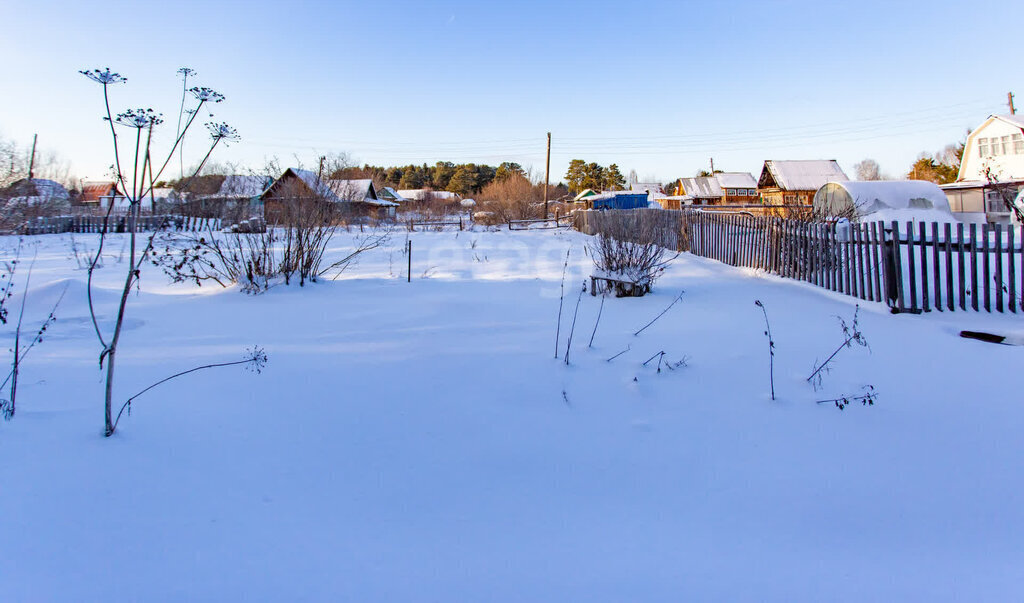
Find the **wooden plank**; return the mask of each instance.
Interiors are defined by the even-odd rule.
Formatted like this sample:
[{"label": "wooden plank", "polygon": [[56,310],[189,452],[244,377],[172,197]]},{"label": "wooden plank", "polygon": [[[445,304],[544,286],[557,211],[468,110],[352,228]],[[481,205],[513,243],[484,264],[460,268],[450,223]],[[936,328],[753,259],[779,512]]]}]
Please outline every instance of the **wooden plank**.
[{"label": "wooden plank", "polygon": [[920,258],[921,272],[921,307],[924,312],[930,311],[929,300],[928,266],[927,241],[927,234],[925,222],[918,222],[918,235]]},{"label": "wooden plank", "polygon": [[813,249],[813,262],[814,284],[820,287],[822,286],[822,244],[821,240],[822,226],[819,222],[812,225]]},{"label": "wooden plank", "polygon": [[896,285],[898,309],[902,312],[906,309],[905,302],[903,276],[899,227],[898,221],[893,220],[891,223],[891,244],[890,251],[894,265],[895,281]]},{"label": "wooden plank", "polygon": [[969,224],[970,248],[970,261],[971,265],[970,272],[970,293],[972,310],[979,311],[978,279],[977,242],[977,225],[973,223]]},{"label": "wooden plank", "polygon": [[957,223],[957,257],[958,279],[958,297],[961,310],[966,310],[965,266],[964,249],[964,232],[963,223]]},{"label": "wooden plank", "polygon": [[938,223],[933,221],[932,226],[933,274],[934,296],[935,307],[940,311],[944,311],[942,299],[940,260],[940,249]]},{"label": "wooden plank", "polygon": [[944,223],[944,245],[943,247],[945,259],[946,305],[948,310],[953,311],[955,307],[953,280],[952,243],[951,225],[948,223]]},{"label": "wooden plank", "polygon": [[858,268],[858,288],[861,300],[872,300],[871,292],[866,290],[865,283],[870,284],[870,280],[866,275],[867,264],[865,258],[865,242],[864,238],[863,224],[858,223],[854,225]]},{"label": "wooden plank", "polygon": [[915,235],[912,221],[907,221],[907,246],[908,262],[909,282],[911,310],[916,312],[919,308],[917,302],[917,283],[915,254],[914,237]]},{"label": "wooden plank", "polygon": [[982,248],[981,252],[983,265],[983,291],[984,305],[986,312],[991,312],[991,304],[990,285],[991,281],[990,274],[989,234],[989,227],[987,223],[982,225]]},{"label": "wooden plank", "polygon": [[870,223],[870,231],[869,235],[871,242],[870,248],[872,259],[872,267],[875,295],[875,301],[884,301],[884,297],[882,293],[881,278],[881,267],[879,255],[878,226],[877,222]]},{"label": "wooden plank", "polygon": [[1008,262],[1008,309],[1013,313],[1017,312],[1015,260],[1014,254],[1015,232],[1015,227],[1011,224],[1008,229],[1007,264]]},{"label": "wooden plank", "polygon": [[1002,233],[1001,224],[994,224],[995,253],[994,257],[995,261],[994,271],[995,283],[996,309],[1000,313],[1004,312],[1003,287],[1004,287],[1003,278],[1003,266]]}]

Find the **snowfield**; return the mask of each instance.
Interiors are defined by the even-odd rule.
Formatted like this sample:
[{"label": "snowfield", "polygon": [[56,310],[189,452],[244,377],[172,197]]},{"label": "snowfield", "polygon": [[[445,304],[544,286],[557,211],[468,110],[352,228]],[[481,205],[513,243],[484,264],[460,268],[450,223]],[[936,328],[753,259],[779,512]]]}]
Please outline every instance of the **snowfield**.
[{"label": "snowfield", "polygon": [[[24,238],[22,256],[36,254],[26,322],[31,330],[67,286],[53,331],[23,364],[15,420],[0,424],[0,601],[727,601],[1018,600],[1024,592],[1024,392],[1019,375],[1024,348],[961,339],[961,328],[1021,336],[1024,316],[958,313],[892,316],[882,304],[862,304],[859,323],[870,346],[842,350],[817,392],[804,379],[843,339],[836,315],[852,319],[854,299],[686,254],[675,260],[648,297],[606,300],[592,348],[587,349],[601,298],[582,295],[568,367],[562,360],[580,286],[592,270],[583,235],[572,232],[399,232],[337,280],[246,296],[237,289],[172,283],[152,265],[143,271],[141,292],[133,293],[119,353],[118,397],[122,400],[169,374],[206,363],[240,359],[251,345],[264,346],[270,362],[260,375],[235,367],[200,372],[168,383],[138,399],[112,438],[103,439],[103,376],[85,299],[85,280],[66,234]],[[114,236],[97,277],[99,310],[109,322],[123,281],[122,238]],[[879,392],[877,405],[839,408],[815,401],[859,392],[869,384]],[[763,317],[754,300],[764,302],[776,344],[775,401],[771,401]],[[565,250],[571,248],[558,360],[553,351]],[[636,332],[683,291],[683,299],[638,337]],[[340,233],[330,254],[341,258],[356,234]],[[405,237],[413,239],[412,283],[406,283]],[[642,362],[662,351],[675,370]],[[75,235],[77,248],[95,247],[96,235]],[[10,237],[0,240],[5,260],[18,243]]]}]

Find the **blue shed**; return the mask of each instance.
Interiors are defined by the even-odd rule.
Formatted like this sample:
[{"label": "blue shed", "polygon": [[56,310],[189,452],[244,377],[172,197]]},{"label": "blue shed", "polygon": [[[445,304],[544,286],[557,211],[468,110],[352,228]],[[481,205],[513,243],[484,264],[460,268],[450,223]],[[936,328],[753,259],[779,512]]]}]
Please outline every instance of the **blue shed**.
[{"label": "blue shed", "polygon": [[628,191],[609,191],[585,199],[588,203],[592,203],[592,208],[596,210],[615,209],[636,209],[647,208],[649,201],[648,194]]}]

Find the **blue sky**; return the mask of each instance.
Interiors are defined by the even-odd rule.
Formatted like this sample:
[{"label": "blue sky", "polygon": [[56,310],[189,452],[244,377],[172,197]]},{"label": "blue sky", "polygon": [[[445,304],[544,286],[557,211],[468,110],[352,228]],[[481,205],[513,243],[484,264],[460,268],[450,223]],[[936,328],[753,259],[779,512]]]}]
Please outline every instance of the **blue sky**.
[{"label": "blue sky", "polygon": [[[81,177],[101,178],[111,161],[103,121],[100,88],[77,73],[78,69],[109,66],[130,79],[114,91],[114,109],[143,106],[164,112],[172,136],[180,99],[179,66],[197,69],[197,84],[213,87],[227,96],[214,115],[238,128],[243,141],[216,154],[214,160],[258,167],[269,157],[313,163],[320,154],[346,152],[361,163],[396,165],[446,160],[495,164],[510,159],[543,173],[545,132],[553,132],[552,180],[560,179],[572,157],[609,164],[661,181],[692,175],[713,157],[717,168],[758,173],[764,159],[838,159],[851,176],[853,163],[871,156],[890,174],[904,173],[918,153],[937,151],[994,112],[1006,112],[1006,92],[1024,92],[1024,75],[1012,33],[999,23],[1007,5],[990,2],[631,2],[219,2],[1,1],[6,25],[0,46],[10,74],[0,97],[0,135],[27,145],[38,132],[42,148],[57,151]],[[185,149],[190,156],[205,144],[199,131]]]}]

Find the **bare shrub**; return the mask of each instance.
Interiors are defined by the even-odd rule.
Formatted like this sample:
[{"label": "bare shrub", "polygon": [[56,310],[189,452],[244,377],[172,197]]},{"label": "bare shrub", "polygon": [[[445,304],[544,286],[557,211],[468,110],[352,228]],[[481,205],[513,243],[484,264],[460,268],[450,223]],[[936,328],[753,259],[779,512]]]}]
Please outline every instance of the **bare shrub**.
[{"label": "bare shrub", "polygon": [[351,216],[342,203],[331,202],[296,183],[283,183],[276,193],[268,208],[268,217],[274,221],[260,232],[217,233],[210,229],[203,233],[184,233],[177,235],[175,244],[168,244],[157,261],[175,282],[189,281],[199,285],[208,280],[226,286],[237,282],[245,292],[258,293],[267,290],[279,278],[287,285],[297,278],[300,286],[327,277],[335,278],[354,264],[362,253],[384,245],[389,240],[390,230],[369,230],[356,236],[352,251],[336,261],[325,260],[328,248],[339,229],[346,229]]},{"label": "bare shrub", "polygon": [[499,180],[492,181],[478,195],[479,207],[480,211],[490,213],[485,218],[485,223],[490,224],[506,223],[511,220],[535,219],[540,218],[543,211],[543,205],[538,203],[542,197],[543,189],[532,184],[525,176],[515,175]]},{"label": "bare shrub", "polygon": [[[671,253],[660,244],[662,236],[661,230],[652,222],[641,220],[609,220],[603,225],[601,230],[588,245],[588,250],[597,270],[611,277],[644,285],[648,288],[658,278],[668,264],[677,257],[679,253]],[[628,292],[616,292],[624,294]]]}]

